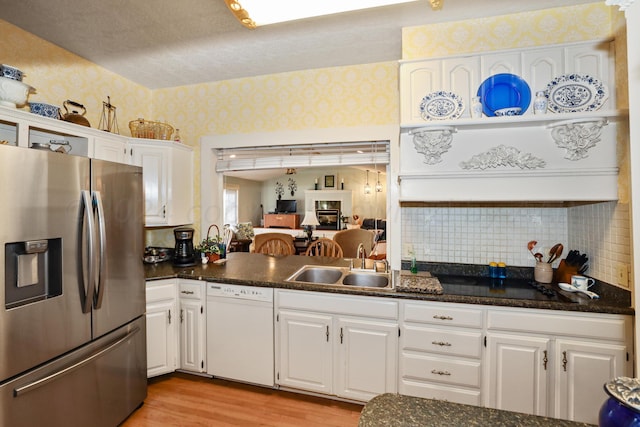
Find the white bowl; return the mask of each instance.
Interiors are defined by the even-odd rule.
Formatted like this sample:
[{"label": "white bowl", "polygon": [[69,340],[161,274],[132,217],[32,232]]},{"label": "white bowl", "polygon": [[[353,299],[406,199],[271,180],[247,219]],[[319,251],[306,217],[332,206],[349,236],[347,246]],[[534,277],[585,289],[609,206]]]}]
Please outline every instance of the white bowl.
[{"label": "white bowl", "polygon": [[0,105],[16,108],[17,106],[21,106],[25,104],[29,94],[33,89],[32,87],[20,81],[19,81],[4,77],[0,77]]}]

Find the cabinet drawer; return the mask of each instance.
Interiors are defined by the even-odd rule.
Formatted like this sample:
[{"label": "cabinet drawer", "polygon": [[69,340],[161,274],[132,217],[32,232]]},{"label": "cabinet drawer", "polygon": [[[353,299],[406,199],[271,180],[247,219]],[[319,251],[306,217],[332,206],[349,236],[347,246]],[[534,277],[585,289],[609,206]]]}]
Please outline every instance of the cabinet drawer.
[{"label": "cabinet drawer", "polygon": [[519,310],[514,309],[504,310],[491,309],[488,313],[487,324],[489,330],[519,331],[533,333],[560,335],[566,335],[574,337],[581,337],[621,341],[625,341],[631,334],[631,316],[589,313],[580,313],[544,312],[540,310],[525,309]]},{"label": "cabinet drawer", "polygon": [[198,283],[186,282],[181,281],[179,287],[179,297],[182,299],[201,299],[204,295],[204,286],[205,282]]},{"label": "cabinet drawer", "polygon": [[176,297],[176,290],[175,283],[171,282],[172,283],[147,282],[146,287],[146,303],[164,300],[174,300]]},{"label": "cabinet drawer", "polygon": [[358,316],[374,317],[377,319],[387,319],[398,320],[398,303],[395,301],[377,297],[369,297],[338,295],[332,295],[327,293],[323,293],[304,291],[282,291],[278,290],[276,294],[276,304],[278,308],[285,308],[326,313],[331,313]]},{"label": "cabinet drawer", "polygon": [[400,382],[399,393],[404,395],[441,400],[457,403],[477,406],[481,406],[481,394],[479,390],[470,390],[459,388],[446,386],[437,384],[427,383],[402,379]]},{"label": "cabinet drawer", "polygon": [[402,328],[402,349],[467,357],[480,358],[482,347],[482,334],[478,331],[458,331],[406,325]]},{"label": "cabinet drawer", "polygon": [[462,386],[479,387],[481,383],[481,366],[480,361],[453,359],[455,358],[450,359],[422,354],[411,354],[403,352],[401,359],[401,378],[436,382]]},{"label": "cabinet drawer", "polygon": [[427,303],[419,303],[407,302],[404,305],[403,321],[408,322],[428,323],[455,326],[482,328],[484,309],[464,308],[459,306],[447,304]]}]

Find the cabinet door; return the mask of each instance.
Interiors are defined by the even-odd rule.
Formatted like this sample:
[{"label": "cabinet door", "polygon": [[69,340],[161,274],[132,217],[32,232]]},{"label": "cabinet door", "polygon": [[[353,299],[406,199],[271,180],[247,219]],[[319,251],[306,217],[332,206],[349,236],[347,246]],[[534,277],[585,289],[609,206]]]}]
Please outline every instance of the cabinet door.
[{"label": "cabinet door", "polygon": [[175,300],[164,300],[150,303],[147,304],[146,323],[147,321],[147,376],[150,377],[167,373],[172,372],[177,368],[177,344],[176,340],[177,328],[176,305]]},{"label": "cabinet door", "polygon": [[548,411],[547,394],[549,371],[550,347],[548,338],[522,335],[513,335],[489,333],[487,337],[487,357],[488,365],[485,386],[486,406],[499,409],[520,412],[537,415],[546,416]]},{"label": "cabinet door", "polygon": [[93,154],[93,158],[109,161],[120,163],[128,163],[125,159],[126,149],[126,143],[123,141],[96,138],[94,141]]},{"label": "cabinet door", "polygon": [[336,324],[336,332],[333,337],[336,351],[335,382],[335,391],[338,396],[359,400],[366,401],[379,394],[397,392],[397,382],[396,378],[398,346],[398,327],[397,323],[339,318]]},{"label": "cabinet door", "polygon": [[180,304],[180,368],[184,370],[199,372],[205,372],[204,355],[205,344],[204,327],[204,309],[201,301],[193,299],[181,299]]},{"label": "cabinet door", "polygon": [[278,348],[279,352],[278,359],[279,366],[277,381],[279,385],[291,387],[328,394],[332,394],[332,333],[331,328],[332,320],[330,316],[318,314],[287,311],[280,311],[278,317],[279,344]]},{"label": "cabinet door", "polygon": [[626,349],[625,345],[557,339],[556,346],[555,372],[556,376],[555,405],[555,417],[593,424],[598,424],[599,410],[607,396],[603,389],[603,385],[615,377],[627,375]]},{"label": "cabinet door", "polygon": [[164,148],[135,146],[133,149],[133,160],[134,164],[143,167],[143,177],[145,197],[145,225],[167,225],[167,198],[168,192],[167,188],[168,178],[168,150]]}]

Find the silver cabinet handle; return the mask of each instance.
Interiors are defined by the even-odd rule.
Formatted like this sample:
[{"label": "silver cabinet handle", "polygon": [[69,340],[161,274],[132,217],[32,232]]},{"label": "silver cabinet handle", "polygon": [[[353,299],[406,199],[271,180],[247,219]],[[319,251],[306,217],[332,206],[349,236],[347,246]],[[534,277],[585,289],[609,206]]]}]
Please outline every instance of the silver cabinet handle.
[{"label": "silver cabinet handle", "polygon": [[343,341],[343,329],[341,326],[340,331],[340,342],[342,345]]},{"label": "silver cabinet handle", "polygon": [[443,346],[452,346],[452,344],[447,342],[437,341],[432,341],[433,346],[434,345]]},{"label": "silver cabinet handle", "polygon": [[562,360],[563,369],[566,373],[567,369],[567,362],[568,364],[567,356],[567,352],[565,351],[562,352],[563,357]]},{"label": "silver cabinet handle", "polygon": [[194,294],[194,291],[188,291],[184,290],[180,292],[183,294],[185,294],[189,295]]},{"label": "silver cabinet handle", "polygon": [[434,319],[443,320],[453,320],[453,317],[441,315],[434,315],[433,317]]},{"label": "silver cabinet handle", "polygon": [[543,353],[543,366],[544,370],[547,370],[548,357],[547,356],[547,350],[544,350]]},{"label": "silver cabinet handle", "polygon": [[329,341],[329,327],[327,324],[326,329],[326,339],[328,343]]},{"label": "silver cabinet handle", "polygon": [[171,323],[171,318],[172,320],[171,311],[169,308],[168,313],[168,321],[170,325]]},{"label": "silver cabinet handle", "polygon": [[184,311],[182,308],[180,311],[180,323],[183,323],[184,321]]},{"label": "silver cabinet handle", "polygon": [[450,372],[446,371],[436,370],[434,369],[430,372],[433,374],[446,376],[450,376],[451,374]]}]

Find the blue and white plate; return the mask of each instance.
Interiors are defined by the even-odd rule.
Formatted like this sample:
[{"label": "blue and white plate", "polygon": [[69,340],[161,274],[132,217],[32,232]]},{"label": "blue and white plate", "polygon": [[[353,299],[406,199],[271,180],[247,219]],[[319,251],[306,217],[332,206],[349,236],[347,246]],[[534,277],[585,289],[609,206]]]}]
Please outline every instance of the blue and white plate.
[{"label": "blue and white plate", "polygon": [[479,86],[477,93],[481,100],[484,114],[489,117],[496,116],[495,111],[508,108],[518,107],[521,109],[520,114],[523,114],[528,109],[531,99],[531,91],[529,85],[520,77],[516,75],[508,73],[503,73],[490,76]]},{"label": "blue and white plate", "polygon": [[586,74],[573,73],[560,76],[548,83],[545,93],[549,101],[548,105],[548,109],[557,113],[584,112],[599,110],[608,96],[608,91],[606,86],[596,78]]},{"label": "blue and white plate", "polygon": [[420,106],[421,117],[425,120],[441,120],[456,119],[461,116],[465,108],[465,104],[461,97],[452,92],[444,91],[435,91],[425,96],[422,100]]}]

